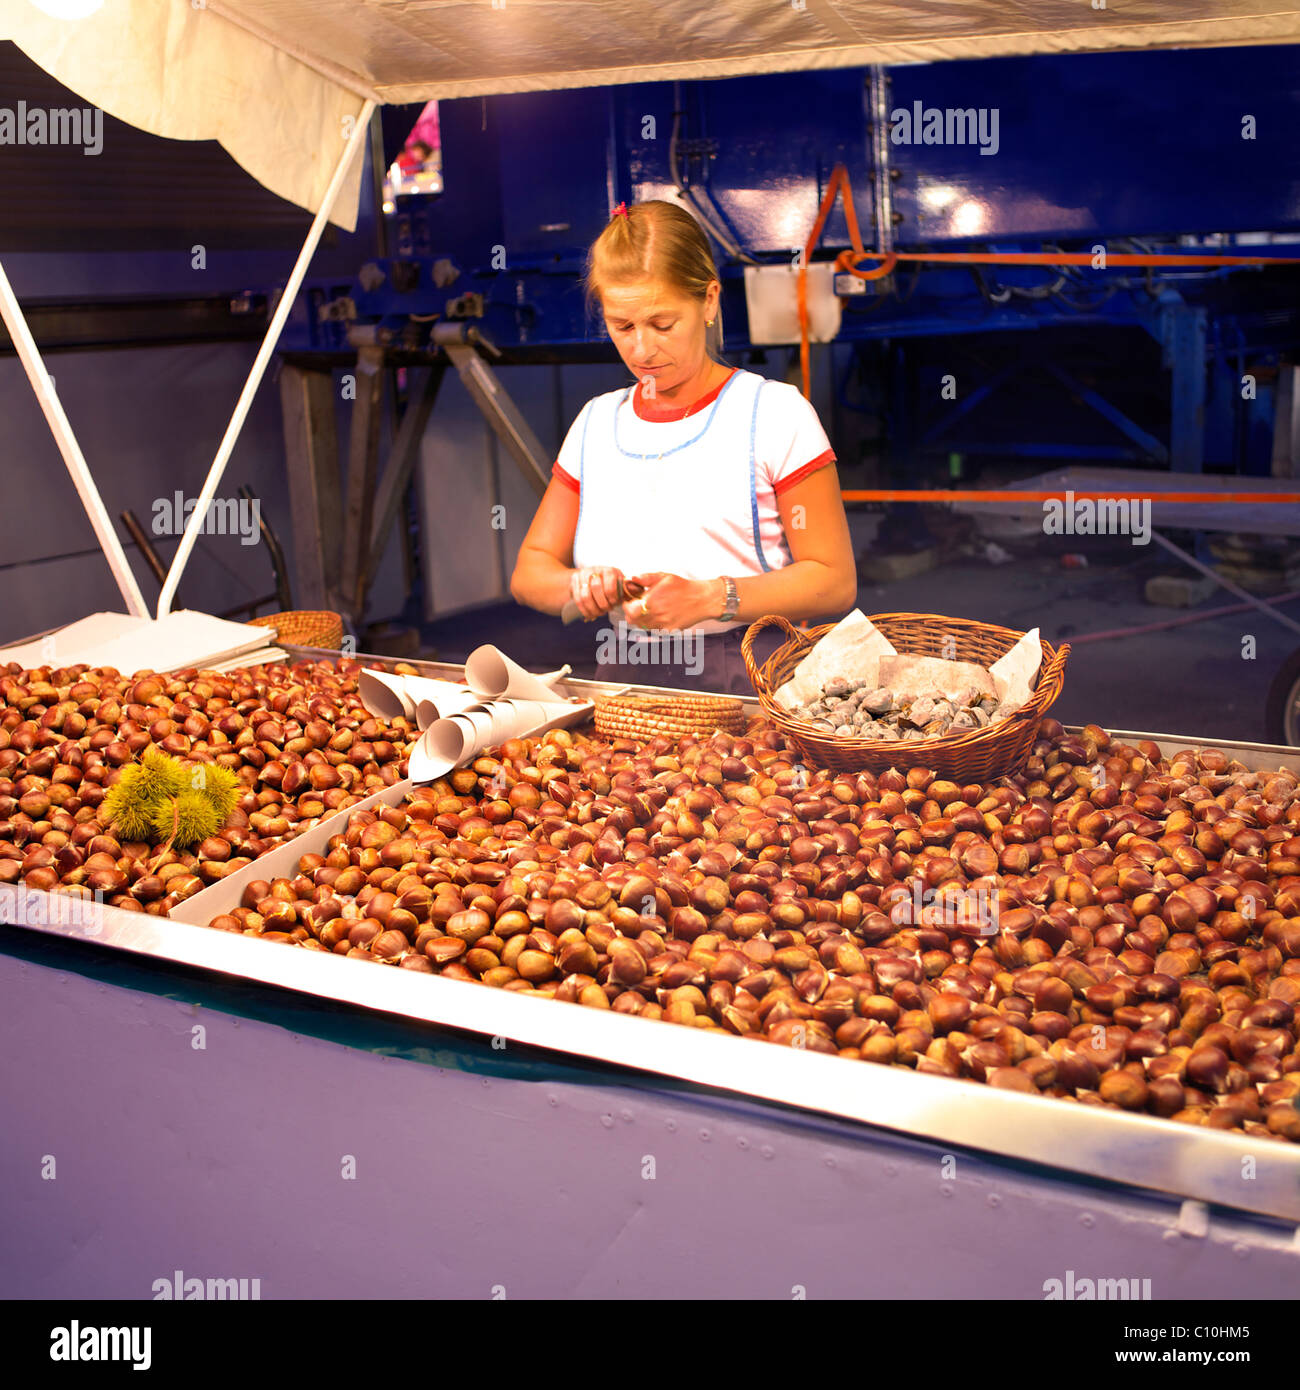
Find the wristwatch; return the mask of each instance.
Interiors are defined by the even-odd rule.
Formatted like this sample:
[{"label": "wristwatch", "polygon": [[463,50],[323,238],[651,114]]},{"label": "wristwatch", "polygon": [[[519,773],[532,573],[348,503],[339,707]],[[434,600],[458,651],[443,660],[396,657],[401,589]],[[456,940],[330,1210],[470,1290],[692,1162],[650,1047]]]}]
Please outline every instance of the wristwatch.
[{"label": "wristwatch", "polygon": [[737,587],[734,578],[724,576],[723,580],[725,587],[725,604],[723,610],[718,616],[717,621],[729,622],[735,619],[738,609],[739,603]]}]

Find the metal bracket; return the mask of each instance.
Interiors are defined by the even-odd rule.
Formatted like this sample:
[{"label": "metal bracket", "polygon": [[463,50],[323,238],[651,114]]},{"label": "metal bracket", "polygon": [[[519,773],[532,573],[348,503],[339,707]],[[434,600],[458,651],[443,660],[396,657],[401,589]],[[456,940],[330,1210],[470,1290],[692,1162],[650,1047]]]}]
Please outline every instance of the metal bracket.
[{"label": "metal bracket", "polygon": [[1207,1203],[1192,1199],[1186,1199],[1180,1206],[1176,1229],[1180,1235],[1193,1238],[1206,1238],[1209,1230],[1209,1208]]},{"label": "metal bracket", "polygon": [[355,321],[358,315],[355,301],[349,296],[340,296],[321,305],[318,314],[318,322],[350,322]]},{"label": "metal bracket", "polygon": [[892,251],[894,243],[894,228],[902,219],[894,213],[892,205],[892,185],[898,172],[891,168],[889,76],[886,66],[876,64],[869,67],[868,86],[868,114],[872,155],[873,185],[873,219],[876,248],[882,252]]},{"label": "metal bracket", "polygon": [[470,291],[447,301],[445,308],[445,314],[448,319],[482,318],[484,313],[484,296],[480,293]]}]

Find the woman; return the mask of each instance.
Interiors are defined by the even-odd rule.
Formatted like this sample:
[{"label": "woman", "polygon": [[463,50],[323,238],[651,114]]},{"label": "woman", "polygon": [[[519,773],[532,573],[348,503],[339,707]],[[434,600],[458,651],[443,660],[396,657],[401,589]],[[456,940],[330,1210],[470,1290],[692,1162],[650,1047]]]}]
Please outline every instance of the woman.
[{"label": "woman", "polygon": [[737,693],[751,691],[739,645],[747,625],[768,612],[796,619],[842,613],[856,601],[856,571],[833,453],[815,412],[795,387],[727,366],[718,359],[720,287],[707,238],[691,214],[669,202],[651,201],[618,209],[589,252],[586,286],[635,385],[591,399],[570,428],[514,569],[510,588],[517,601],[556,615],[572,600],[587,621],[607,615],[619,626],[602,625],[597,674],[603,680]]}]

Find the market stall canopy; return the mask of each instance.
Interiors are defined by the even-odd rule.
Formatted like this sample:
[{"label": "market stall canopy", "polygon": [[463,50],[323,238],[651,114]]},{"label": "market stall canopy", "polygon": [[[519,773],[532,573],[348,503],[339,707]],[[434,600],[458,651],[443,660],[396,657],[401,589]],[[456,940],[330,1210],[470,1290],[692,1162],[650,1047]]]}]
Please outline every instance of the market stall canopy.
[{"label": "market stall canopy", "polygon": [[[962,0],[917,5],[914,0],[690,0],[600,0],[169,0],[109,0],[83,20],[56,20],[41,11],[88,9],[94,0],[0,0],[0,33],[82,98],[154,134],[186,139],[217,139],[244,168],[274,192],[314,212],[319,208],[362,98],[387,103],[651,81],[1052,52],[1300,42],[1300,5],[1261,0],[1101,0]],[[353,169],[332,214],[348,230],[355,225],[360,168]]]}]

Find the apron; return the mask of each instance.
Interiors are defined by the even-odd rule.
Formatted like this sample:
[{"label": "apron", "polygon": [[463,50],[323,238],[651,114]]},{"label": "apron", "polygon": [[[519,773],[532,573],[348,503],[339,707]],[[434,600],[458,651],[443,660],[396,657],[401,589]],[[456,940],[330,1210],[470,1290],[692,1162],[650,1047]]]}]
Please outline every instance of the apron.
[{"label": "apron", "polygon": [[[628,575],[665,569],[694,580],[728,574],[737,578],[767,572],[791,562],[785,542],[770,560],[760,539],[755,440],[759,394],[767,379],[751,372],[736,371],[685,439],[671,447],[644,453],[631,450],[618,414],[633,388],[597,399],[585,424],[579,456],[580,508],[573,547],[576,565],[614,565]],[[713,624],[679,633],[654,633],[626,625],[620,605],[597,625],[595,648],[595,679],[714,693],[753,695],[740,648],[746,624]],[[665,563],[662,537],[679,532],[693,515],[716,518],[710,531],[692,539],[693,566]],[[755,657],[761,663],[784,638],[769,628],[755,642]],[[599,439],[614,454],[614,467],[589,466]]]}]

